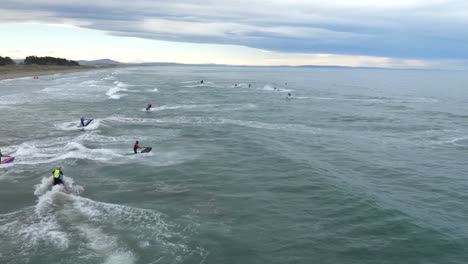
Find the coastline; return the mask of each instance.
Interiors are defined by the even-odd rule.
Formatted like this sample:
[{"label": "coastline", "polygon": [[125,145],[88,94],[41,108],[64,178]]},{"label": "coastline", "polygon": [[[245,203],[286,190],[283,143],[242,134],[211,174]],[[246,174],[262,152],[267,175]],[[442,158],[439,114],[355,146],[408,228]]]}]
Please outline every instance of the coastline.
[{"label": "coastline", "polygon": [[71,73],[83,71],[93,70],[107,68],[117,66],[66,66],[44,65],[11,65],[7,66],[0,66],[0,80],[22,78],[29,77],[50,75],[60,73]]}]

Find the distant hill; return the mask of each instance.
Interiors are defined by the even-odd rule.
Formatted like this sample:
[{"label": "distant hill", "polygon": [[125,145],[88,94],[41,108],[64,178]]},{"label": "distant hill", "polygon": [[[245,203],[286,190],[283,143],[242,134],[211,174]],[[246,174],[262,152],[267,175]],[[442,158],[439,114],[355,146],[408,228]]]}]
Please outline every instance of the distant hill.
[{"label": "distant hill", "polygon": [[25,58],[24,63],[26,65],[50,65],[71,66],[79,66],[81,65],[77,62],[72,60],[68,60],[64,58],[59,58],[47,56],[45,57],[29,56]]},{"label": "distant hill", "polygon": [[79,60],[78,62],[82,65],[116,65],[121,64],[120,62],[109,59],[101,59],[97,60]]},{"label": "distant hill", "polygon": [[185,66],[192,67],[190,66],[207,67],[230,67],[234,66],[235,67],[239,65],[218,64],[206,63],[208,64],[190,64],[184,63],[164,62],[144,62],[142,63],[125,63],[125,65],[132,66]]},{"label": "distant hill", "polygon": [[1,66],[8,65],[15,65],[16,63],[9,57],[1,57],[0,55],[0,64]]}]

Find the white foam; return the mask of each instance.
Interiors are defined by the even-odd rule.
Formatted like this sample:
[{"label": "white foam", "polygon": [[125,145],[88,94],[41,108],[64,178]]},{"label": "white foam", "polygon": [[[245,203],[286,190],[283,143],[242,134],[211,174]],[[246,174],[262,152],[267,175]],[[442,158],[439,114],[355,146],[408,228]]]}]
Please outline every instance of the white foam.
[{"label": "white foam", "polygon": [[43,177],[40,184],[35,185],[34,189],[34,194],[37,196],[41,196],[45,194],[50,190],[53,183],[53,178],[52,176],[50,177]]},{"label": "white foam", "polygon": [[[188,84],[192,83],[201,84],[201,80],[197,80],[193,81],[182,81],[179,83]],[[208,81],[204,81],[203,84],[215,84],[212,82]]]},{"label": "white foam", "polygon": [[133,253],[129,252],[111,252],[103,264],[130,264],[135,263],[136,259],[136,258]]},{"label": "white foam", "polygon": [[122,82],[118,81],[114,81],[114,85],[115,84],[119,87],[127,87],[128,85]]},{"label": "white foam", "polygon": [[290,89],[286,89],[278,87],[273,87],[270,85],[266,85],[260,90],[268,91],[283,92],[283,93],[286,92],[291,92],[294,91]]},{"label": "white foam", "polygon": [[[127,142],[131,142],[135,140],[135,136],[124,135],[120,136],[107,136],[101,135],[97,133],[83,133],[83,134],[77,137],[76,140],[79,141],[88,141],[94,143],[113,143],[118,142],[116,143]],[[142,140],[146,139],[148,137],[143,136],[139,136],[139,139]]]},{"label": "white foam", "polygon": [[51,157],[48,155],[43,153],[42,154],[40,149],[34,145],[31,145],[28,142],[22,143],[18,148],[16,152],[16,156],[19,158],[21,158],[23,156],[28,156],[30,157],[34,155],[34,156],[39,157]]},{"label": "white foam", "polygon": [[17,94],[12,94],[1,96],[0,97],[0,105],[8,106],[15,105],[25,104],[30,103],[32,102],[32,98],[27,96],[25,93],[19,93]]},{"label": "white foam", "polygon": [[15,162],[20,164],[23,159],[23,161],[38,158],[48,158],[52,156],[54,152],[60,151],[60,145],[70,141],[71,139],[67,137],[59,137],[53,139],[34,141],[25,142],[17,146],[9,146],[4,149],[8,149],[8,153],[12,153],[9,155],[15,156]]},{"label": "white foam", "polygon": [[77,195],[81,194],[84,190],[83,186],[77,185],[75,184],[73,178],[68,176],[64,176],[63,183],[63,185],[57,185],[53,186],[53,176],[49,176],[51,177],[43,177],[40,184],[35,185],[34,190],[35,188],[34,193],[36,196],[42,196],[46,194],[48,192],[61,192],[73,195]]},{"label": "white foam", "polygon": [[[140,247],[154,246],[175,256],[187,254],[190,248],[179,241],[183,241],[184,237],[170,229],[169,225],[165,223],[161,214],[152,210],[136,208],[128,206],[99,202],[86,198],[60,191],[60,186],[55,186],[51,190],[39,191],[50,185],[50,179],[44,178],[35,192],[38,197],[37,204],[8,214],[0,214],[2,238],[8,239],[11,244],[21,249],[21,254],[17,257],[21,263],[25,256],[33,256],[38,247],[47,243],[46,247],[56,252],[64,251],[72,247],[80,247],[79,251],[74,253],[73,258],[82,258],[101,263],[121,263],[130,264],[137,262],[137,255],[129,249],[127,236],[145,243],[140,243]],[[196,253],[203,255],[205,250],[197,248]]]},{"label": "white foam", "polygon": [[101,228],[93,227],[89,225],[82,225],[77,228],[85,235],[87,242],[87,247],[93,251],[97,254],[105,258],[104,264],[107,263],[120,263],[129,264],[134,263],[136,259],[133,253],[128,251],[125,251],[119,248],[118,241],[116,237],[108,235],[103,232]]},{"label": "white foam", "polygon": [[[203,104],[195,105],[197,104],[193,104],[191,105],[164,105],[150,108],[148,111],[163,111],[167,110],[188,109],[211,109],[215,108],[219,110],[227,110],[231,111],[236,110],[250,109],[258,107],[254,104]],[[147,108],[142,108],[141,111],[147,111],[146,109]]]},{"label": "white foam", "polygon": [[278,89],[277,91],[282,92],[290,92],[294,91],[290,89],[286,89],[280,88],[282,89]]},{"label": "white foam", "polygon": [[456,144],[461,141],[467,141],[468,139],[468,137],[466,136],[461,136],[463,137],[459,137],[449,140],[448,142]]},{"label": "white foam", "polygon": [[129,90],[124,87],[128,87],[128,85],[124,83],[119,81],[115,81],[114,84],[116,84],[116,86],[109,88],[106,94],[110,99],[119,99],[123,96],[125,96],[122,94],[117,94],[120,92]]},{"label": "white foam", "polygon": [[81,127],[81,129],[86,130],[95,130],[99,128],[100,124],[100,120],[98,119],[94,119],[92,122],[85,127]]},{"label": "white foam", "polygon": [[[69,159],[83,159],[104,162],[128,162],[127,154],[131,146],[127,146],[122,150],[122,142],[135,142],[135,137],[130,135],[114,136],[104,136],[92,131],[87,133],[81,133],[74,137],[69,136],[52,138],[43,140],[29,141],[16,146],[7,146],[3,147],[3,152],[16,157],[14,164],[31,165],[52,163],[55,165],[61,161]],[[128,119],[113,118],[115,121],[122,122],[133,123]],[[99,148],[87,148],[87,144],[103,146]],[[139,136],[140,141],[148,138],[143,136]],[[11,166],[11,164],[6,164],[0,168]],[[142,121],[150,122],[150,119]],[[113,119],[109,118],[110,123]],[[134,122],[141,120],[132,120]]]},{"label": "white foam", "polygon": [[[169,226],[163,221],[160,213],[150,210],[137,208],[121,205],[98,202],[83,197],[73,196],[73,206],[74,210],[85,218],[91,224],[101,225],[106,224],[118,229],[121,229],[136,234],[145,240],[151,240],[158,243],[158,240],[164,239],[168,237],[173,237],[175,234],[168,229]],[[95,240],[99,238],[97,238],[89,234],[88,238],[91,243],[97,244],[98,248],[104,251],[108,251],[111,250],[119,252],[127,252],[121,249],[113,247],[108,247],[100,241]],[[106,238],[111,245],[113,241],[113,237],[107,236]],[[179,245],[173,245],[177,247]]]},{"label": "white foam", "polygon": [[29,76],[25,77],[13,78],[0,80],[0,83],[8,83],[13,81],[17,81],[26,80],[33,79],[33,76]]},{"label": "white foam", "polygon": [[[147,111],[161,111],[168,110],[185,109],[190,109],[204,107],[209,106],[211,105],[162,105],[164,106],[154,107],[151,108]],[[146,111],[146,108],[143,108],[142,111]]]},{"label": "white foam", "polygon": [[108,76],[101,79],[102,80],[114,80],[118,79],[114,76]]},{"label": "white foam", "polygon": [[207,87],[213,88],[215,87],[214,83],[208,82],[201,83],[199,82],[196,84],[188,85],[184,85],[181,87],[190,88]]},{"label": "white foam", "polygon": [[366,102],[373,103],[435,103],[439,102],[437,99],[421,97],[365,97],[361,98],[353,97],[314,97],[316,96],[308,97],[297,97],[293,96],[292,98],[297,99],[304,99],[323,100],[346,101]]},{"label": "white foam", "polygon": [[[23,246],[27,245],[33,248],[40,243],[44,242],[52,245],[56,250],[61,251],[66,250],[70,243],[70,241],[66,232],[62,230],[61,226],[54,215],[50,213],[42,213],[42,215],[37,214],[37,215],[30,218],[35,218],[39,220],[39,222],[32,221],[26,225],[24,225],[20,228],[18,228],[18,236],[24,241]],[[51,206],[52,202],[48,205]]]},{"label": "white foam", "polygon": [[[38,197],[37,204],[32,207],[27,207],[13,213],[11,219],[15,220],[7,224],[8,228],[4,230],[4,235],[10,238],[10,242],[19,244],[23,252],[32,251],[36,250],[38,245],[44,243],[48,244],[56,251],[63,251],[67,249],[71,242],[67,231],[65,231],[62,224],[63,220],[60,220],[61,204],[67,200],[68,195],[64,193],[60,192],[59,185],[51,189],[51,179],[44,178],[41,183],[35,186],[35,193]],[[8,218],[5,214],[2,217]]]},{"label": "white foam", "polygon": [[220,119],[221,124],[229,124],[243,126],[247,127],[260,129],[277,130],[285,130],[302,132],[311,133],[315,133],[321,129],[306,126],[297,124],[274,124],[266,123],[255,121],[235,120],[229,119]]},{"label": "white foam", "polygon": [[247,83],[238,83],[236,84],[235,84],[229,87],[234,88],[250,88]]},{"label": "white foam", "polygon": [[274,91],[274,88],[273,87],[269,85],[265,85],[263,88],[263,90],[268,91]]},{"label": "white foam", "polygon": [[111,99],[119,99],[123,96],[125,95],[120,94],[116,94],[119,92],[123,90],[123,89],[120,88],[116,86],[117,87],[113,87],[109,88],[109,89],[106,93],[107,96]]},{"label": "white foam", "polygon": [[171,194],[175,194],[187,192],[190,190],[188,188],[184,188],[177,186],[170,185],[159,183],[161,184],[156,184],[152,187],[154,188],[153,190],[154,192]]},{"label": "white foam", "polygon": [[150,118],[138,118],[122,116],[115,116],[107,118],[108,121],[113,122],[123,123],[130,124],[151,124],[158,123],[156,124],[163,123],[176,124],[201,123],[203,119],[199,118],[188,118],[183,116],[179,116],[174,118],[156,119]]},{"label": "white foam", "polygon": [[122,155],[118,154],[113,150],[109,149],[90,149],[77,142],[71,141],[64,146],[56,145],[50,145],[49,147],[37,148],[36,146],[25,143],[21,144],[16,153],[18,159],[17,164],[27,164],[31,165],[36,164],[50,163],[70,159],[84,159],[96,161],[108,161],[114,158],[122,157]]},{"label": "white foam", "polygon": [[[37,204],[32,207],[27,207],[20,210],[9,215],[1,215],[2,219],[10,219],[14,220],[7,224],[9,227],[2,231],[4,235],[10,238],[10,243],[19,243],[23,252],[36,250],[38,245],[44,243],[48,244],[56,251],[63,251],[67,249],[71,242],[67,231],[65,231],[62,224],[64,219],[61,214],[64,207],[61,205],[69,200],[70,194],[75,195],[79,194],[83,189],[82,187],[74,184],[71,176],[64,179],[65,186],[57,185],[52,188],[52,177],[44,177],[41,182],[34,187],[34,194],[38,197]],[[70,190],[69,194],[65,193]]]},{"label": "white foam", "polygon": [[[85,147],[81,144],[76,142],[69,142],[64,148],[65,154],[56,157],[57,160],[60,160],[70,158],[87,159],[91,160],[106,161],[111,159],[115,157],[120,157],[122,156],[109,149],[90,149]],[[56,161],[53,158],[52,161]]]},{"label": "white foam", "polygon": [[186,117],[180,116],[175,118],[165,119],[158,119],[142,118],[138,118],[122,116],[113,116],[106,119],[107,121],[114,122],[130,124],[144,124],[165,123],[174,123],[183,124],[191,122]]},{"label": "white foam", "polygon": [[100,124],[100,120],[98,119],[94,119],[88,126],[84,127],[82,127],[80,122],[79,120],[75,121],[72,121],[59,124],[55,124],[54,126],[60,130],[66,131],[83,130],[95,130],[99,128]]},{"label": "white foam", "polygon": [[230,110],[228,111],[239,110],[252,109],[257,108],[257,105],[249,103],[250,104],[231,104],[219,105],[222,106],[222,110]]},{"label": "white foam", "polygon": [[392,98],[386,98],[387,100],[391,102],[402,103],[437,103],[440,101],[434,98],[424,97],[394,97]]},{"label": "white foam", "polygon": [[12,163],[0,164],[0,173],[2,170],[6,170],[5,171],[14,166],[14,162]]},{"label": "white foam", "polygon": [[62,90],[60,86],[57,86],[53,87],[47,87],[39,91],[41,92],[50,93],[48,92],[54,93]]},{"label": "white foam", "polygon": [[86,81],[82,81],[84,82],[79,83],[79,85],[88,86],[90,86],[94,87],[99,85],[99,81],[95,80],[88,80]]},{"label": "white foam", "polygon": [[322,129],[298,124],[277,124],[265,123],[256,121],[236,120],[228,119],[220,118],[222,119],[214,118],[204,118],[198,117],[188,118],[183,116],[179,116],[174,118],[159,119],[141,118],[136,118],[121,116],[115,116],[108,119],[110,121],[128,123],[147,124],[158,123],[181,124],[190,124],[192,125],[197,124],[204,125],[208,124],[213,125],[219,125],[228,124],[248,127],[252,128],[274,130],[286,130],[299,132],[312,133],[317,133]]},{"label": "white foam", "polygon": [[460,136],[454,137],[452,135],[450,139],[432,140],[433,144],[438,145],[450,145],[458,147],[464,147],[468,146],[468,137],[466,136]]}]

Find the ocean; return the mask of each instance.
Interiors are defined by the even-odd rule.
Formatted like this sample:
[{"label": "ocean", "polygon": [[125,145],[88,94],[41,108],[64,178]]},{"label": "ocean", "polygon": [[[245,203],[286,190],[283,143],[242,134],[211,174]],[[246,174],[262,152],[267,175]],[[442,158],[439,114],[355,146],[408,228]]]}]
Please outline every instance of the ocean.
[{"label": "ocean", "polygon": [[[250,67],[141,66],[116,68],[0,81],[0,147],[3,154],[16,156],[13,165],[0,165],[0,264],[93,263],[186,263],[239,264],[271,263],[370,264],[416,263],[465,264],[468,259],[468,74],[462,72],[405,70]],[[63,167],[65,186],[50,187],[52,172],[58,165]],[[132,147],[137,139],[141,146],[154,148],[149,154],[133,154]],[[85,129],[79,127],[80,116],[95,120]],[[149,101],[154,107],[149,111],[144,110]]]}]

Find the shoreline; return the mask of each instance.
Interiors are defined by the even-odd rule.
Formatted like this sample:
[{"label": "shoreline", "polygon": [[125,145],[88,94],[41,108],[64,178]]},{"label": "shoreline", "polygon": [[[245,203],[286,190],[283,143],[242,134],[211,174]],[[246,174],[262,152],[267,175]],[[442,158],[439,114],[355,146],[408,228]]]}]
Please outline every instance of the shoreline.
[{"label": "shoreline", "polygon": [[71,73],[85,71],[101,69],[115,67],[117,66],[66,66],[44,65],[12,65],[10,66],[0,66],[0,80],[14,79],[31,77],[32,79],[36,76],[43,76],[56,74],[61,73]]}]

